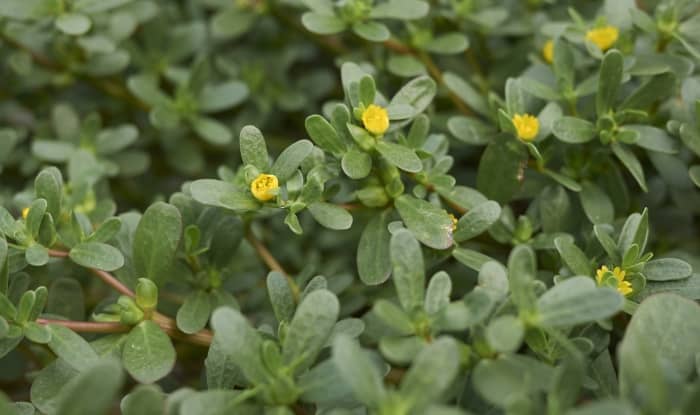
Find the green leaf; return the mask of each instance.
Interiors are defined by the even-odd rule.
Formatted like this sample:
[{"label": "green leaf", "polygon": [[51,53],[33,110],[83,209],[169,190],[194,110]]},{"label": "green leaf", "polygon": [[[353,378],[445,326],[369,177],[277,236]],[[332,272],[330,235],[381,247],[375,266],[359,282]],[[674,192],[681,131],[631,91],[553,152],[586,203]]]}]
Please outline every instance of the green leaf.
[{"label": "green leaf", "polygon": [[235,358],[230,352],[215,339],[210,346],[204,363],[206,370],[206,384],[209,389],[233,389],[236,385],[244,384],[245,378],[241,370],[234,362]]},{"label": "green leaf", "polygon": [[86,242],[98,242],[105,243],[111,240],[120,232],[122,225],[122,220],[116,217],[113,217],[101,223],[97,229],[90,235],[86,238]]},{"label": "green leaf", "polygon": [[29,340],[35,343],[46,344],[50,342],[51,338],[51,331],[44,325],[40,324],[30,321],[25,324],[23,332],[24,336]]},{"label": "green leaf", "polygon": [[48,263],[49,259],[49,252],[47,248],[39,244],[35,243],[30,245],[25,252],[25,259],[29,265],[36,266],[42,266]]},{"label": "green leaf", "polygon": [[635,213],[629,216],[625,222],[619,236],[617,244],[620,252],[625,252],[629,249],[631,245],[636,244],[643,253],[647,243],[649,233],[648,224],[648,211],[645,209],[642,214]]},{"label": "green leaf", "polygon": [[490,322],[486,329],[485,335],[488,342],[495,351],[502,353],[508,353],[515,352],[520,346],[523,340],[525,332],[525,327],[519,318],[511,315],[504,315],[496,318]]},{"label": "green leaf", "polygon": [[213,37],[220,39],[225,39],[230,40],[235,39],[248,32],[257,20],[258,15],[254,12],[235,8],[225,8],[220,12],[215,14],[211,17],[210,26]]},{"label": "green leaf", "polygon": [[669,72],[652,77],[638,88],[630,95],[626,98],[620,106],[620,109],[640,109],[645,110],[654,103],[662,100],[669,96],[672,92],[676,81],[676,77],[673,73]]},{"label": "green leaf", "polygon": [[445,210],[438,207],[426,201],[407,195],[401,195],[395,201],[395,205],[400,215],[406,226],[420,242],[431,248],[438,249],[446,249],[453,245],[452,230],[453,222]]},{"label": "green leaf", "polygon": [[25,221],[27,230],[33,238],[37,238],[45,214],[48,206],[47,201],[43,199],[37,199],[32,202],[30,208]]},{"label": "green leaf", "polygon": [[123,415],[144,415],[161,414],[165,405],[165,396],[158,386],[152,385],[139,385],[121,400],[120,408]]},{"label": "green leaf", "polygon": [[545,100],[552,101],[558,101],[562,99],[562,96],[553,88],[546,84],[530,78],[521,78],[521,88],[525,91],[534,96]]},{"label": "green leaf", "polygon": [[63,194],[63,187],[62,176],[59,170],[54,167],[50,167],[41,171],[37,176],[34,183],[35,197],[44,199],[47,203],[47,207],[46,211],[54,218],[60,218],[61,201]]},{"label": "green leaf", "polygon": [[500,142],[493,142],[486,147],[481,157],[479,164],[477,178],[477,189],[485,195],[486,197],[502,204],[508,202],[513,196],[520,186],[521,162],[526,159],[526,154],[521,146],[516,147],[512,145]]},{"label": "green leaf", "polygon": [[647,280],[656,281],[668,281],[689,278],[693,271],[691,265],[682,260],[674,258],[662,258],[650,261],[645,264],[643,273]]},{"label": "green leaf", "polygon": [[407,312],[393,302],[383,299],[379,299],[374,304],[372,308],[372,313],[387,326],[395,331],[399,335],[407,335],[414,334],[415,330],[413,322]]},{"label": "green leaf", "polygon": [[468,38],[464,34],[457,32],[451,32],[434,38],[425,45],[425,49],[431,52],[441,54],[456,54],[464,52],[469,46]]},{"label": "green leaf", "polygon": [[[423,112],[431,103],[437,91],[437,86],[434,80],[427,76],[421,76],[412,80],[403,86],[394,96],[391,100],[387,108],[391,119],[395,119],[391,116],[393,108],[406,106],[412,109],[411,113],[404,114],[399,118],[411,118]],[[411,0],[401,0],[401,3],[406,2]]]},{"label": "green leaf", "polygon": [[448,274],[443,271],[438,271],[429,281],[426,293],[424,309],[429,314],[436,314],[445,309],[449,304],[452,287],[452,283]]},{"label": "green leaf", "polygon": [[655,127],[644,125],[625,125],[624,130],[636,131],[639,135],[639,137],[635,143],[636,145],[651,151],[667,154],[674,154],[678,152],[678,144],[663,130]]},{"label": "green leaf", "polygon": [[360,347],[356,340],[342,334],[334,341],[332,353],[332,358],[342,378],[350,387],[355,397],[361,402],[371,407],[376,407],[382,402],[386,395],[386,391],[384,387],[380,373],[364,351]]},{"label": "green leaf", "polygon": [[462,242],[478,235],[489,229],[500,217],[501,213],[501,209],[499,204],[493,201],[487,201],[471,209],[463,216],[458,220],[457,227],[453,235],[455,242]]},{"label": "green leaf", "polygon": [[170,275],[170,271],[182,233],[182,220],[179,210],[172,205],[161,202],[156,202],[145,211],[134,233],[133,248],[133,259],[135,268],[139,275],[150,279],[157,283],[162,282]]},{"label": "green leaf", "polygon": [[700,165],[694,165],[689,168],[688,174],[691,180],[695,185],[696,187],[700,187]]},{"label": "green leaf", "polygon": [[314,33],[322,35],[328,35],[338,33],[346,29],[346,24],[344,20],[334,15],[311,12],[307,12],[302,15],[301,21],[305,28]]},{"label": "green leaf", "polygon": [[392,236],[390,246],[391,259],[393,272],[393,281],[396,288],[399,300],[404,310],[411,311],[415,308],[422,307],[425,295],[425,277],[422,251],[418,242],[411,232],[402,229],[398,231]]},{"label": "green leaf", "polygon": [[590,261],[583,251],[580,250],[573,242],[572,238],[564,237],[559,237],[554,240],[555,246],[561,257],[564,262],[575,275],[591,276],[593,270]]},{"label": "green leaf", "polygon": [[221,84],[213,85],[206,85],[199,94],[197,100],[201,111],[207,113],[221,111],[236,106],[247,98],[249,91],[247,85],[239,81],[232,80]]},{"label": "green leaf", "polygon": [[590,122],[579,118],[564,116],[554,121],[552,125],[552,133],[561,141],[572,144],[578,144],[587,142],[592,140],[596,137],[597,133],[595,126]]},{"label": "green leaf", "polygon": [[400,393],[412,401],[414,407],[421,408],[439,398],[449,387],[459,371],[459,365],[455,364],[459,359],[459,349],[456,341],[449,337],[440,337],[426,347],[418,354],[413,363],[401,382]]},{"label": "green leaf", "polygon": [[518,79],[508,78],[505,87],[505,94],[507,113],[510,117],[516,114],[521,114],[525,112],[525,97],[524,92],[520,86],[520,82]]},{"label": "green leaf", "polygon": [[255,199],[243,190],[231,183],[212,179],[202,179],[191,182],[189,188],[193,198],[199,202],[208,205],[220,207],[238,212],[244,212],[258,209],[259,205]]},{"label": "green leaf", "polygon": [[134,125],[126,124],[121,126],[102,130],[99,132],[95,139],[95,147],[97,153],[103,155],[109,155],[116,154],[125,149],[135,142],[138,138],[139,131]]},{"label": "green leaf", "polygon": [[93,268],[108,271],[113,271],[121,268],[124,264],[124,257],[118,249],[110,245],[98,242],[85,242],[72,247],[68,255],[72,261],[82,266],[89,268]]},{"label": "green leaf", "polygon": [[53,162],[63,162],[67,161],[71,154],[76,150],[72,143],[50,140],[41,140],[39,139],[32,142],[32,154],[43,160]]},{"label": "green leaf", "polygon": [[[58,405],[54,415],[99,414],[107,413],[113,405],[114,401],[122,386],[124,379],[122,370],[118,362],[106,359],[98,362],[68,382],[61,391],[58,398]],[[76,397],[90,397],[82,399]]]},{"label": "green leaf", "polygon": [[157,324],[149,320],[144,320],[131,330],[127,336],[123,348],[122,360],[126,371],[140,383],[152,383],[168,375],[174,367],[176,358],[175,350],[170,339]]},{"label": "green leaf", "polygon": [[613,152],[637,182],[643,191],[647,192],[647,187],[643,169],[637,157],[624,145],[617,143],[613,143],[611,146]]},{"label": "green leaf", "polygon": [[51,332],[51,339],[47,346],[60,358],[76,370],[80,372],[84,372],[96,364],[98,360],[98,355],[89,343],[80,336],[71,330],[58,324],[52,324],[48,326]]},{"label": "green leaf", "polygon": [[197,332],[205,327],[210,315],[212,308],[212,304],[210,299],[210,295],[206,292],[199,290],[189,294],[180,308],[178,309],[176,317],[177,327],[182,331],[189,334]]},{"label": "green leaf", "polygon": [[384,24],[374,21],[366,21],[362,22],[357,22],[353,24],[352,29],[355,34],[364,39],[373,42],[382,42],[387,40],[390,38],[391,34],[388,28]]},{"label": "green leaf", "polygon": [[60,15],[55,21],[55,26],[61,31],[66,34],[75,36],[82,35],[88,32],[92,25],[91,20],[86,15],[78,13],[66,13]]},{"label": "green leaf", "polygon": [[598,87],[596,98],[596,112],[598,116],[606,115],[611,111],[614,106],[617,96],[619,88],[622,82],[623,70],[623,55],[618,51],[614,49],[607,52],[604,56],[601,65],[599,74]]},{"label": "green leaf", "polygon": [[595,184],[587,181],[582,183],[582,189],[579,195],[584,211],[589,220],[594,224],[611,224],[614,219],[614,205],[606,193]]},{"label": "green leaf", "polygon": [[286,182],[297,170],[301,164],[311,153],[314,146],[309,140],[300,140],[288,146],[278,157],[275,161],[270,170],[270,173],[278,177],[279,181],[282,183]]},{"label": "green leaf", "polygon": [[239,142],[241,157],[244,164],[249,164],[254,166],[261,172],[266,172],[269,167],[269,158],[266,145],[265,140],[260,130],[253,126],[249,125],[242,128],[239,138],[240,142]]},{"label": "green leaf", "polygon": [[320,288],[308,294],[299,305],[290,324],[289,329],[282,345],[282,359],[286,365],[295,364],[296,373],[306,370],[312,365],[329,337],[338,317],[340,305],[335,295],[329,291]]},{"label": "green leaf", "polygon": [[457,75],[450,72],[444,72],[443,79],[446,87],[464,102],[472,109],[482,115],[487,116],[491,116],[491,110],[487,101],[476,89]]},{"label": "green leaf", "polygon": [[479,252],[469,249],[458,247],[453,250],[452,254],[455,259],[464,265],[478,272],[484,264],[488,262],[493,261],[493,258]]},{"label": "green leaf", "polygon": [[349,178],[358,180],[367,177],[371,171],[372,165],[372,159],[370,155],[356,148],[352,148],[342,156],[341,165],[343,171]]},{"label": "green leaf", "polygon": [[358,246],[357,253],[357,267],[359,276],[363,283],[369,285],[377,285],[382,283],[389,278],[391,271],[390,251],[389,249],[391,236],[388,229],[388,221],[391,210],[385,210],[372,218],[363,230]]},{"label": "green leaf", "polygon": [[532,248],[527,245],[517,245],[511,252],[508,261],[508,278],[511,295],[512,300],[518,308],[520,310],[531,312],[535,307],[536,299],[533,284],[536,273],[536,257]]},{"label": "green leaf", "polygon": [[213,312],[211,324],[215,334],[214,341],[219,343],[224,353],[231,357],[233,363],[240,367],[248,380],[255,383],[261,383],[266,382],[268,375],[260,353],[262,345],[262,340],[259,333],[251,327],[246,318],[237,311],[228,307],[222,307]]},{"label": "green leaf", "polygon": [[329,229],[338,230],[348,230],[352,225],[353,219],[351,214],[345,209],[339,206],[333,204],[322,202],[316,202],[307,206],[307,208],[316,221],[323,226]]},{"label": "green leaf", "polygon": [[429,10],[429,6],[426,2],[418,0],[387,0],[389,1],[373,6],[370,15],[371,18],[384,18],[404,20],[410,20],[419,19],[427,15]]},{"label": "green leaf", "polygon": [[698,132],[694,126],[687,124],[683,124],[680,128],[680,136],[683,143],[691,150],[697,155],[700,155],[700,132]]},{"label": "green leaf", "polygon": [[311,115],[305,119],[305,128],[310,137],[316,145],[325,151],[335,155],[343,154],[346,150],[345,144],[334,127],[326,119],[319,115]]},{"label": "green leaf", "polygon": [[530,357],[521,355],[503,355],[497,358],[481,360],[474,369],[472,381],[475,389],[487,402],[504,409],[509,407],[511,402],[522,402],[524,397],[548,390],[553,374],[553,369],[549,366]]},{"label": "green leaf", "polygon": [[377,142],[375,147],[380,154],[391,164],[405,171],[412,173],[416,173],[422,170],[423,165],[419,157],[416,155],[414,150],[399,144],[383,141]]},{"label": "green leaf", "polygon": [[572,91],[574,86],[575,78],[575,71],[573,49],[571,45],[566,42],[563,37],[560,37],[555,40],[553,52],[553,61],[552,65],[560,92],[561,91]]},{"label": "green leaf", "polygon": [[550,327],[554,328],[567,327],[608,318],[621,310],[624,303],[624,297],[615,290],[607,287],[600,288],[596,287],[593,279],[589,277],[578,276],[564,280],[543,294],[537,301],[537,307],[539,311],[539,317],[538,324],[544,327]]},{"label": "green leaf", "polygon": [[[651,297],[642,302],[630,321],[619,349],[620,363],[620,384],[621,394],[634,402],[652,404],[658,401],[659,395],[665,393],[664,373],[672,373],[681,380],[695,372],[696,357],[700,351],[700,309],[696,303],[673,294],[662,293]],[[663,389],[657,387],[662,385]]]},{"label": "green leaf", "polygon": [[197,134],[211,144],[221,146],[228,144],[232,141],[233,137],[227,126],[213,118],[205,117],[197,117],[191,120],[192,127]]},{"label": "green leaf", "polygon": [[296,305],[293,291],[286,277],[278,271],[272,271],[267,275],[266,284],[270,301],[276,317],[279,322],[289,322],[293,317]]}]

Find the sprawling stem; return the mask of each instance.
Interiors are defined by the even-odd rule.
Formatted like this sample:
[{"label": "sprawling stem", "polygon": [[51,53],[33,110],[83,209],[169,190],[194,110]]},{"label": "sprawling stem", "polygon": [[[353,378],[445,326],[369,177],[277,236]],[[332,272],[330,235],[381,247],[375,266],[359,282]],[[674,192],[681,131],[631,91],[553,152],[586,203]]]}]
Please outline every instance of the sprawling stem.
[{"label": "sprawling stem", "polygon": [[[211,331],[205,329],[193,334],[187,334],[182,332],[178,329],[175,321],[171,318],[155,311],[153,315],[152,320],[156,323],[172,338],[185,341],[194,344],[207,346],[211,344],[213,336]],[[42,324],[54,323],[60,324],[80,332],[89,332],[112,333],[127,331],[130,327],[115,323],[79,322],[72,321],[40,319],[36,321]],[[134,292],[110,273],[105,271],[93,268],[88,268],[91,272],[116,291],[124,295],[131,297],[135,296]],[[68,256],[68,252],[59,250],[49,250],[49,255],[53,257],[64,258]]]},{"label": "sprawling stem", "polygon": [[91,322],[77,321],[39,318],[35,322],[46,325],[51,324],[64,326],[76,332],[89,333],[115,333],[128,332],[131,328],[130,326],[112,322]]},{"label": "sprawling stem", "polygon": [[270,270],[278,272],[285,276],[292,290],[292,292],[296,300],[299,300],[300,290],[297,284],[283,268],[266,247],[254,234],[250,228],[246,234],[246,238],[253,247],[260,258]]}]

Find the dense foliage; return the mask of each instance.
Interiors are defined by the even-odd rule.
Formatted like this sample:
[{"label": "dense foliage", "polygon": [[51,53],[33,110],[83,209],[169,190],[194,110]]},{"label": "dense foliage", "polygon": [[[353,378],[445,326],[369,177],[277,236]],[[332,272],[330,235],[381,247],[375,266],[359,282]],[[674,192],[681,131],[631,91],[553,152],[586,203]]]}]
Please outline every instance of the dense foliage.
[{"label": "dense foliage", "polygon": [[696,414],[700,405],[700,276],[700,240],[696,220],[700,207],[700,4],[693,0],[0,0],[0,414],[94,415],[307,414],[347,415],[572,414]]}]

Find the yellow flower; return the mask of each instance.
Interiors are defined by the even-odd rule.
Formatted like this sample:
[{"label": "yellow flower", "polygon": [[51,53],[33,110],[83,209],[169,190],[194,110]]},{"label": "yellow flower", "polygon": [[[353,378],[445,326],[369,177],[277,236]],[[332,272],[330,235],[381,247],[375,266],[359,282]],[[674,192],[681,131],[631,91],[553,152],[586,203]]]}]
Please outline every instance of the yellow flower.
[{"label": "yellow flower", "polygon": [[21,214],[22,218],[25,219],[27,218],[29,211],[29,207],[26,207],[22,209]]},{"label": "yellow flower", "polygon": [[554,43],[552,39],[546,41],[542,49],[542,53],[543,57],[547,63],[551,64],[553,61],[553,57],[554,49],[553,51]]},{"label": "yellow flower", "polygon": [[260,174],[257,178],[252,181],[250,189],[255,198],[260,201],[268,201],[272,199],[276,196],[279,185],[278,179],[275,175],[267,174]]},{"label": "yellow flower", "polygon": [[633,291],[630,281],[625,281],[626,272],[619,267],[615,267],[611,272],[607,266],[603,265],[596,273],[596,280],[599,285],[603,284],[604,280],[602,279],[607,275],[605,274],[611,273],[617,281],[617,289],[621,294],[625,296],[629,294]]},{"label": "yellow flower", "polygon": [[518,138],[524,141],[530,141],[534,139],[537,135],[539,130],[539,122],[537,118],[529,114],[515,114],[512,119],[514,125],[517,133]]},{"label": "yellow flower", "polygon": [[389,117],[386,109],[374,104],[370,104],[362,113],[362,121],[366,130],[375,135],[381,135],[385,133],[389,126]]},{"label": "yellow flower", "polygon": [[452,221],[452,225],[451,230],[454,231],[456,230],[458,222],[458,220],[452,213],[448,214],[448,215]]},{"label": "yellow flower", "polygon": [[589,30],[586,34],[586,39],[598,46],[602,51],[606,51],[608,49],[617,41],[619,35],[619,31],[615,26],[605,26],[596,28]]}]

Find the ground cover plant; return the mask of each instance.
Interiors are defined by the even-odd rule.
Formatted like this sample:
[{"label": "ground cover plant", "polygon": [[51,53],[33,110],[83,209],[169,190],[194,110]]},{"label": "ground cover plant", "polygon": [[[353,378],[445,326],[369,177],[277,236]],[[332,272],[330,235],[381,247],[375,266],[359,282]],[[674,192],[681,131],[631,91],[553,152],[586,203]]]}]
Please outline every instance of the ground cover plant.
[{"label": "ground cover plant", "polygon": [[700,212],[700,4],[693,0],[1,0],[0,15],[0,414],[246,415],[698,414],[700,403],[700,242],[696,218]]}]

